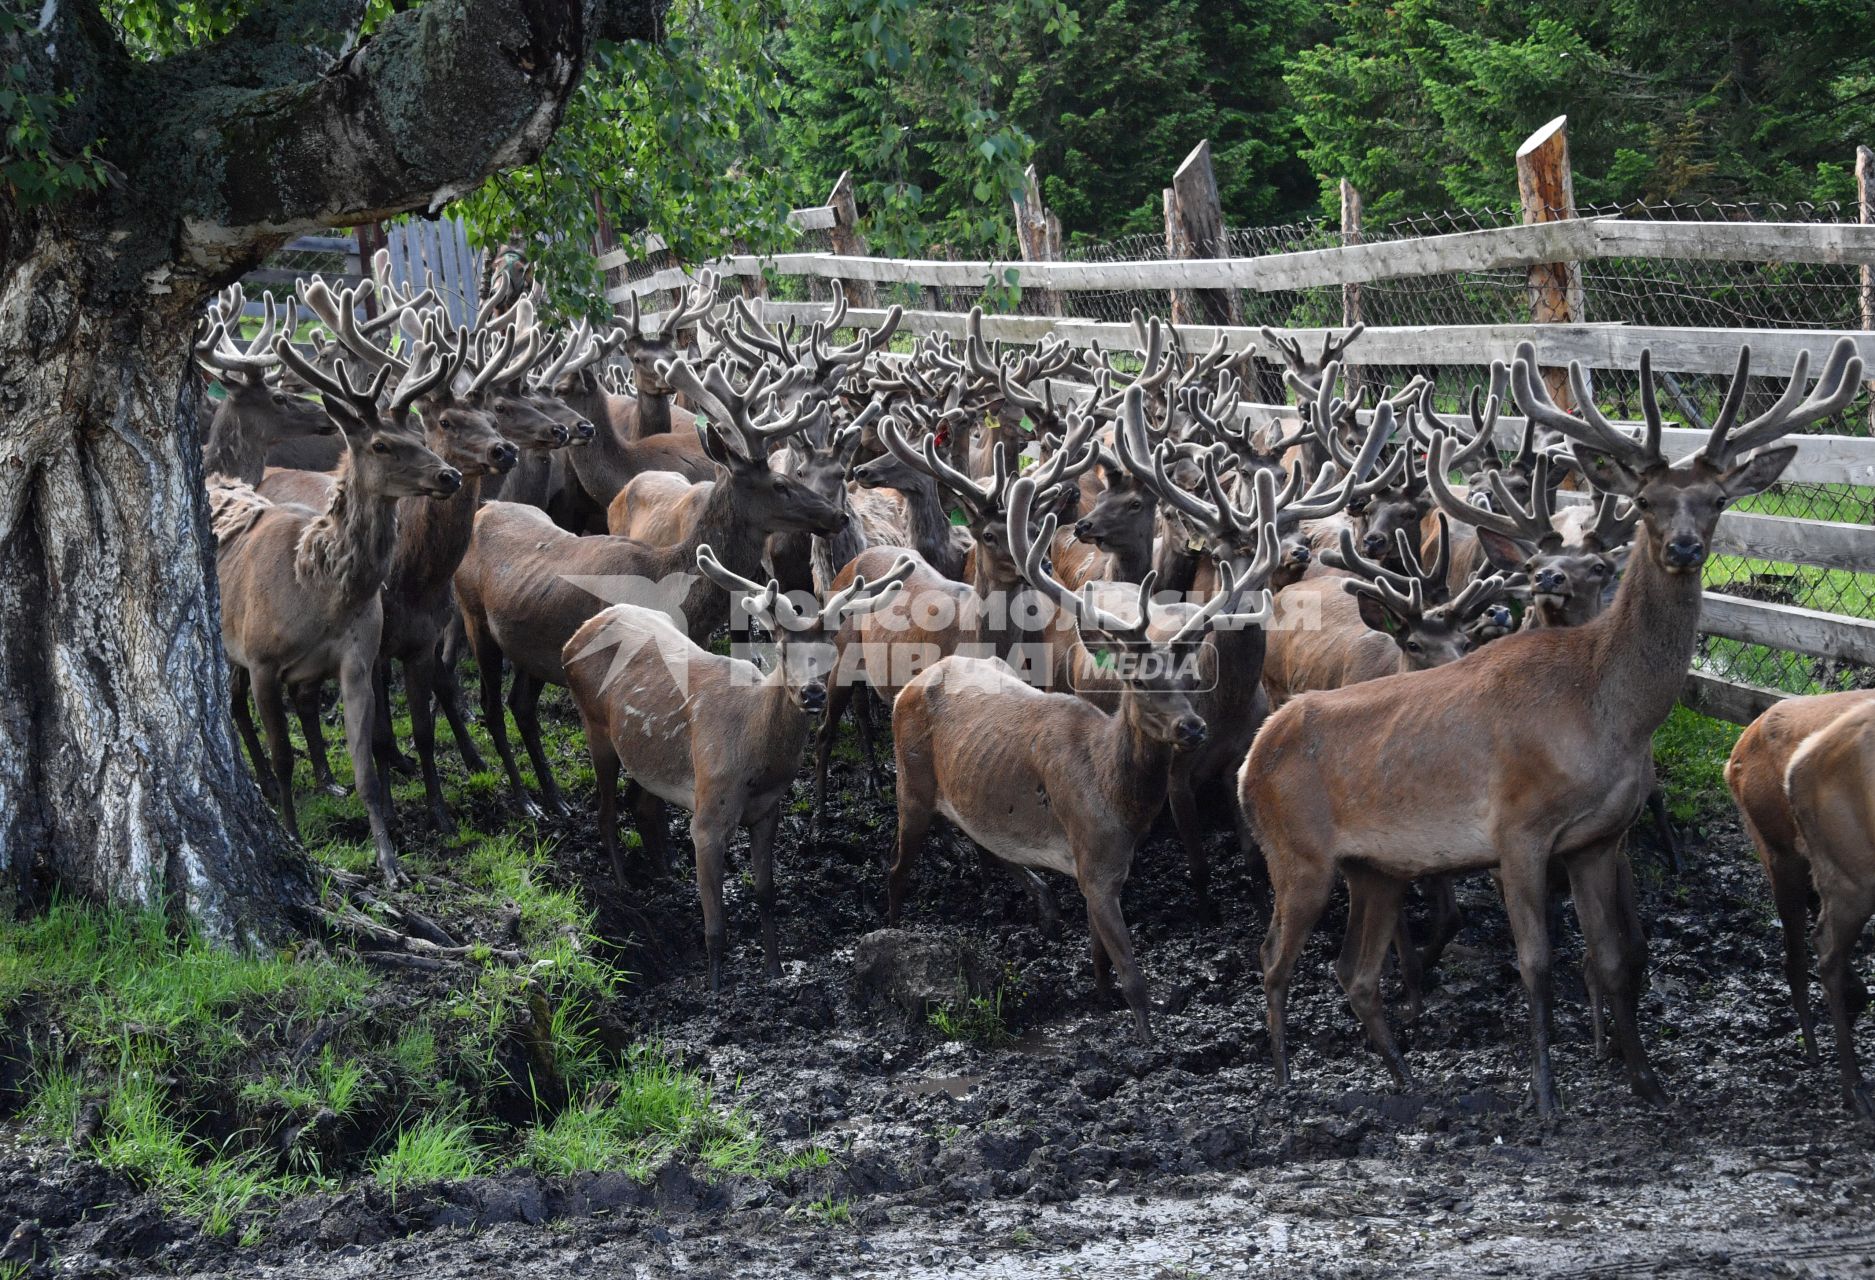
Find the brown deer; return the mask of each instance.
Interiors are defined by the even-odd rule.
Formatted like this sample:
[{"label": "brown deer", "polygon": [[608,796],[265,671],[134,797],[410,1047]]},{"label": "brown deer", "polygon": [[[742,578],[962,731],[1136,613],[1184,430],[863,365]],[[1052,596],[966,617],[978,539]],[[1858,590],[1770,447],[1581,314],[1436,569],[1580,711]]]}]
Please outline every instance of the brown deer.
[{"label": "brown deer", "polygon": [[1284,1027],[1288,984],[1300,949],[1326,904],[1339,871],[1350,886],[1349,933],[1336,972],[1371,1041],[1402,1085],[1409,1077],[1380,1002],[1378,977],[1407,881],[1423,876],[1497,867],[1531,1011],[1532,1091],[1541,1114],[1559,1108],[1550,1061],[1550,946],[1546,915],[1550,866],[1560,859],[1568,876],[1597,988],[1612,1005],[1616,1037],[1635,1092],[1654,1101],[1664,1097],[1642,1046],[1636,1017],[1645,954],[1621,840],[1652,785],[1651,737],[1678,697],[1698,633],[1703,568],[1721,508],[1771,485],[1797,452],[1795,446],[1762,447],[1847,405],[1859,387],[1862,363],[1846,338],[1832,350],[1815,391],[1806,398],[1808,356],[1800,357],[1785,394],[1760,417],[1737,425],[1750,365],[1748,348],[1702,452],[1674,464],[1661,453],[1662,422],[1646,354],[1640,363],[1645,435],[1629,438],[1600,413],[1579,364],[1570,370],[1581,417],[1557,409],[1542,387],[1532,346],[1520,345],[1512,372],[1513,393],[1524,412],[1571,439],[1577,462],[1596,487],[1633,499],[1642,519],[1627,574],[1610,609],[1580,627],[1527,630],[1494,642],[1462,662],[1298,698],[1266,721],[1239,777],[1240,794],[1269,865],[1276,906],[1262,955],[1269,1024],[1279,1080],[1290,1074]]},{"label": "brown deer", "polygon": [[[1149,629],[1152,579],[1140,584],[1133,620],[1119,618],[1054,580],[1042,562],[1056,526],[1052,512],[1030,529],[1035,483],[1024,477],[1010,486],[1007,537],[1027,582],[1075,622],[1083,646],[1119,668],[1122,688],[1117,711],[1111,714],[1072,694],[1038,691],[997,660],[950,655],[906,684],[893,706],[899,820],[896,857],[888,883],[888,919],[896,922],[931,819],[943,815],[993,855],[1015,866],[1073,876],[1086,899],[1094,971],[1098,988],[1109,995],[1115,970],[1141,1040],[1150,1039],[1148,988],[1135,960],[1120,901],[1136,847],[1164,804],[1172,753],[1201,746],[1208,727],[1191,706],[1201,642],[1212,627],[1259,626],[1268,615],[1268,592],[1247,593],[1225,572],[1225,588],[1167,635],[1154,639]],[[1143,413],[1140,387],[1128,392],[1133,412]]]},{"label": "brown deer", "polygon": [[389,827],[387,789],[372,760],[373,675],[382,625],[380,591],[396,540],[397,499],[407,497],[449,498],[461,487],[463,477],[428,448],[408,420],[411,407],[448,375],[433,349],[420,344],[385,411],[376,404],[392,371],[387,364],[363,390],[354,385],[342,360],[331,375],[302,358],[283,336],[275,350],[300,379],[319,390],[348,447],[324,510],[268,502],[243,483],[219,482],[210,495],[216,533],[224,644],[235,670],[233,705],[237,726],[262,778],[260,743],[245,703],[250,686],[265,729],[282,819],[297,839],[298,829],[292,794],[292,758],[283,695],[288,686],[338,676],[356,787],[366,806],[379,866],[388,882],[400,875]]},{"label": "brown deer", "polygon": [[507,503],[487,503],[476,517],[475,534],[453,581],[468,641],[479,668],[484,716],[517,802],[530,814],[541,811],[523,788],[501,709],[501,664],[504,656],[515,670],[508,700],[548,809],[563,815],[567,811],[541,745],[536,703],[544,685],[566,683],[560,653],[576,629],[607,603],[642,603],[677,612],[690,639],[702,644],[728,618],[728,599],[716,586],[692,572],[698,547],[708,542],[728,568],[745,576],[756,574],[767,535],[788,528],[832,533],[842,513],[795,479],[774,473],[764,460],[768,442],[807,428],[824,409],[801,406],[782,419],[757,421],[751,416],[766,394],[767,382],[761,378],[739,393],[714,366],[703,379],[682,361],[663,374],[710,417],[698,431],[719,471],[711,498],[684,542],[662,547],[611,535],[579,537],[557,527],[539,509]]},{"label": "brown deer", "polygon": [[203,452],[205,474],[222,475],[251,484],[258,483],[264,474],[268,451],[286,441],[315,436],[336,436],[337,428],[317,402],[295,393],[280,382],[281,361],[272,348],[277,334],[291,338],[295,329],[295,307],[289,299],[282,319],[271,292],[264,294],[264,316],[260,332],[244,347],[234,340],[246,301],[240,285],[235,284],[219,297],[208,318],[208,333],[195,347],[196,361],[218,382],[225,394],[212,419]]},{"label": "brown deer", "polygon": [[962,581],[965,560],[974,541],[967,529],[952,524],[935,475],[923,465],[914,465],[889,451],[853,468],[853,481],[863,490],[896,492],[902,498],[905,517],[904,538],[894,544],[913,550],[942,577]]},{"label": "brown deer", "polygon": [[1819,971],[1834,1028],[1838,1075],[1845,1105],[1864,1119],[1875,1120],[1875,1099],[1859,1068],[1854,1039],[1854,1019],[1867,1002],[1867,990],[1850,966],[1857,939],[1875,908],[1875,692],[1859,690],[1783,700],[1764,713],[1742,734],[1728,761],[1724,776],[1767,873],[1782,928],[1787,978],[1807,1060],[1814,1066],[1817,1056],[1805,941],[1809,893],[1814,888],[1821,907],[1815,936]]},{"label": "brown deer", "polygon": [[[469,544],[484,477],[504,474],[515,465],[519,450],[497,430],[494,416],[465,405],[456,386],[467,358],[469,331],[457,330],[455,355],[445,363],[446,375],[435,389],[414,403],[429,447],[464,476],[463,486],[448,499],[405,498],[398,505],[396,542],[385,574],[374,746],[382,767],[389,768],[394,747],[388,693],[389,665],[395,662],[402,666],[412,732],[431,824],[441,831],[450,825],[435,760],[435,705],[441,706],[467,768],[473,773],[485,767],[469,733],[453,671],[438,664],[437,644],[454,610],[450,582]],[[323,506],[335,481],[321,472],[273,471],[258,489],[268,499]],[[316,755],[323,749],[317,728],[318,688],[310,683],[299,686],[298,703],[309,750]],[[388,367],[395,376],[408,376],[408,365],[374,346],[375,358],[362,348],[353,351],[362,360]]]},{"label": "brown deer", "polygon": [[772,669],[765,674],[750,661],[713,654],[694,643],[662,611],[618,604],[588,619],[563,647],[562,664],[585,731],[594,768],[600,837],[622,885],[625,876],[617,841],[616,788],[621,765],[636,786],[636,828],[655,867],[668,866],[665,805],[688,809],[712,992],[719,990],[727,940],[722,895],[728,841],[737,826],[749,830],[749,860],[761,923],[767,976],[781,976],[774,916],[773,847],[783,802],[797,774],[811,718],[824,706],[832,656],[826,637],[847,615],[874,607],[897,591],[914,563],[906,556],[880,581],[858,579],[821,605],[804,611],[771,579],[765,587],[725,567],[706,544],[696,549],[697,564],[706,579],[739,600],[740,610],[769,631],[776,645]]},{"label": "brown deer", "polygon": [[[998,658],[1014,657],[1018,645],[1032,646],[1021,658],[1045,674],[1056,670],[1055,648],[1070,643],[1072,634],[1049,620],[1034,628],[1018,618],[1009,603],[1026,582],[1007,542],[1007,500],[1012,482],[1008,449],[997,448],[991,477],[973,480],[942,457],[934,437],[927,436],[918,452],[888,418],[880,423],[880,434],[890,453],[906,466],[923,469],[961,504],[976,543],[966,560],[967,584],[945,576],[921,560],[890,608],[855,616],[841,627],[835,639],[840,664],[816,743],[814,798],[810,832],[818,832],[834,740],[848,701],[862,688],[889,703],[919,669],[964,647]],[[1089,440],[1094,423],[1084,418],[1052,458],[1028,473],[1051,502],[1097,459]],[[879,577],[896,558],[894,548],[869,547],[844,568],[832,586],[839,591],[857,576]],[[868,723],[863,715],[857,719],[871,777],[878,778]]]}]

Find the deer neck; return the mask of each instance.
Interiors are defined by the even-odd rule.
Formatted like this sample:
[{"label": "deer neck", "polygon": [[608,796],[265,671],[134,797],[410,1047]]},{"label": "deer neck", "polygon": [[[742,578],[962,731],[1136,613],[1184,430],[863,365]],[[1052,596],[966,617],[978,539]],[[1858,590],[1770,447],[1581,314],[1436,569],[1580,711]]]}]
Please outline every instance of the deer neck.
[{"label": "deer neck", "polygon": [[791,780],[799,765],[799,752],[806,739],[807,717],[794,699],[786,682],[784,666],[778,660],[775,668],[767,673],[755,688],[752,713],[745,722],[744,732],[748,741],[786,749],[768,752],[766,756],[775,772]]},{"label": "deer neck", "polygon": [[1701,573],[1672,574],[1658,563],[1656,537],[1644,523],[1638,529],[1627,572],[1609,610],[1579,630],[1594,632],[1596,641],[1593,670],[1599,677],[1597,708],[1606,722],[1626,721],[1634,726],[1636,736],[1647,738],[1665,720],[1679,697],[1697,640],[1703,593]]},{"label": "deer neck", "polygon": [[337,613],[350,614],[377,593],[384,582],[396,542],[398,501],[363,491],[349,453],[342,463],[326,509],[306,525],[296,546],[295,573],[300,582],[330,591]]},{"label": "deer neck", "polygon": [[914,486],[900,489],[906,503],[911,536],[914,546],[933,565],[943,564],[949,555],[952,527],[934,482],[926,480]]},{"label": "deer neck", "polygon": [[1142,538],[1131,534],[1119,542],[1111,543],[1108,552],[1112,580],[1136,584],[1143,581],[1146,574],[1151,570],[1154,556],[1154,541],[1150,524]]},{"label": "deer neck", "polygon": [[468,548],[474,529],[474,518],[480,503],[483,475],[466,473],[461,488],[449,498],[410,497],[397,502],[396,542],[384,583],[387,593],[415,603],[426,596],[445,593]]},{"label": "deer neck", "polygon": [[219,474],[257,485],[264,476],[267,442],[259,431],[247,429],[231,396],[221,403],[213,417],[203,450],[204,474]]},{"label": "deer neck", "polygon": [[758,581],[767,580],[761,561],[768,533],[754,526],[739,505],[732,476],[719,466],[714,484],[686,539],[664,550],[661,560],[663,574],[687,573],[693,579],[685,598],[684,614],[690,637],[700,643],[728,618],[729,594],[697,572],[696,550],[707,543],[724,566],[738,575]]},{"label": "deer neck", "polygon": [[1166,800],[1168,769],[1173,755],[1172,746],[1149,735],[1143,726],[1138,695],[1129,687],[1123,688],[1116,713],[1109,717],[1104,733],[1088,744],[1099,777],[1104,779],[1107,803],[1116,818],[1129,830],[1141,833],[1148,829]]},{"label": "deer neck", "polygon": [[629,433],[632,439],[642,439],[650,436],[670,433],[673,427],[672,406],[672,394],[668,392],[659,393],[647,391],[640,386],[637,396],[633,430]]}]

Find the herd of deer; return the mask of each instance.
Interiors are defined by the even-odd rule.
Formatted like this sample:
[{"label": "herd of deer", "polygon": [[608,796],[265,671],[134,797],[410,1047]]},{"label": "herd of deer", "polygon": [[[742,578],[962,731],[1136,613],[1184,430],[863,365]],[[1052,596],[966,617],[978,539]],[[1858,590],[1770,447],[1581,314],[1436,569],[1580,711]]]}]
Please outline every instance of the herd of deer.
[{"label": "herd of deer", "polygon": [[[648,859],[667,866],[666,805],[688,809],[712,988],[725,964],[723,874],[733,829],[745,827],[768,973],[779,973],[772,863],[782,804],[814,739],[812,841],[826,808],[830,752],[849,707],[876,780],[872,703],[890,707],[899,828],[887,879],[888,917],[897,919],[933,815],[942,815],[1048,902],[1038,869],[1073,876],[1086,901],[1096,982],[1119,988],[1143,1037],[1151,1003],[1119,904],[1137,844],[1168,807],[1202,913],[1210,904],[1203,804],[1214,799],[1267,870],[1274,902],[1261,962],[1275,1069],[1286,1080],[1285,1003],[1295,960],[1340,878],[1349,886],[1348,932],[1335,969],[1353,1009],[1396,1080],[1409,1080],[1380,999],[1379,972],[1394,949],[1409,1001],[1457,923],[1452,877],[1492,869],[1505,903],[1530,1006],[1535,1103],[1556,1110],[1549,1050],[1551,893],[1566,881],[1581,924],[1598,1045],[1606,1011],[1633,1089],[1660,1098],[1636,1025],[1645,947],[1623,835],[1654,790],[1650,739],[1676,700],[1696,639],[1705,563],[1721,508],[1773,484],[1796,451],[1777,439],[1843,408],[1859,385],[1862,364],[1846,340],[1830,352],[1813,390],[1802,359],[1777,403],[1742,423],[1747,352],[1703,450],[1668,460],[1645,356],[1639,437],[1602,416],[1579,368],[1560,408],[1527,345],[1452,417],[1421,380],[1367,408],[1338,394],[1348,333],[1314,356],[1266,329],[1298,406],[1253,430],[1241,409],[1251,353],[1185,352],[1167,326],[1135,316],[1138,350],[1122,357],[1052,341],[1022,353],[940,335],[888,352],[900,315],[840,346],[844,304],[810,327],[770,326],[744,301],[716,307],[709,277],[652,335],[633,306],[624,328],[544,333],[524,279],[499,277],[472,324],[456,324],[430,290],[399,289],[384,261],[355,289],[310,282],[246,338],[239,288],[217,300],[195,350],[225,393],[205,447],[236,723],[264,787],[294,828],[289,699],[325,786],[319,686],[336,675],[353,772],[385,878],[400,876],[386,785],[399,753],[387,693],[391,661],[400,661],[429,819],[448,823],[436,766],[434,708],[440,706],[469,769],[480,769],[453,672],[463,647],[475,658],[484,721],[518,804],[565,814],[536,711],[546,684],[568,687],[592,753],[600,836],[620,878],[619,773]],[[1822,902],[1817,939],[1846,1098],[1870,1115],[1850,1031],[1862,994],[1847,957],[1875,905],[1875,693],[1785,701],[1743,736],[1726,774],[1771,878],[1806,1049],[1814,1057],[1803,935],[1812,887]],[[772,636],[766,664],[706,648],[725,622]],[[1417,946],[1401,912],[1412,881],[1433,892],[1434,937]],[[1518,450],[1499,450],[1499,412],[1513,400],[1524,416]],[[540,799],[526,791],[507,729],[513,714]]]}]

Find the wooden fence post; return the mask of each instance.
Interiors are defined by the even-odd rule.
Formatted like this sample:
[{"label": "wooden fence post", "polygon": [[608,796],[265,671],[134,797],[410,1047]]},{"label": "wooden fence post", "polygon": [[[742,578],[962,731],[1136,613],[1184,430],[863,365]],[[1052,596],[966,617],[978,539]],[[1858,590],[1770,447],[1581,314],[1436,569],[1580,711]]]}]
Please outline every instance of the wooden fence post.
[{"label": "wooden fence post", "polygon": [[[1175,172],[1172,185],[1163,192],[1168,257],[1175,258],[1227,257],[1222,213],[1209,142],[1205,138],[1190,153]],[[1180,289],[1171,291],[1171,318],[1174,324],[1240,325],[1242,315],[1234,288],[1217,289]]]},{"label": "wooden fence post", "polygon": [[[1515,154],[1523,222],[1527,225],[1574,218],[1576,213],[1566,131],[1568,118],[1564,115],[1551,120],[1529,136]],[[1531,266],[1527,271],[1530,318],[1533,323],[1583,323],[1586,317],[1579,263],[1567,262]],[[1575,408],[1564,368],[1544,367],[1543,375],[1552,399],[1563,409]]]},{"label": "wooden fence post", "polygon": [[[1032,262],[1052,262],[1060,259],[1062,233],[1059,218],[1045,206],[1040,189],[1038,172],[1033,164],[1025,170],[1025,186],[1022,196],[1013,200],[1016,229],[1023,259]],[[1031,291],[1024,289],[1024,295],[1033,301],[1032,314],[1063,315],[1060,294],[1054,290],[1038,289]]]},{"label": "wooden fence post", "polygon": [[[1855,169],[1857,182],[1858,206],[1858,221],[1864,225],[1875,224],[1875,150],[1863,144],[1857,148]],[[1875,331],[1875,267],[1865,263],[1860,269],[1860,306],[1861,326],[1866,331]],[[1871,432],[1875,434],[1875,379],[1867,384],[1870,397],[1869,415]]]},{"label": "wooden fence post", "polygon": [[[867,256],[868,248],[863,235],[859,230],[855,195],[850,170],[840,175],[826,203],[834,210],[834,225],[830,232],[833,254],[841,256]],[[854,307],[873,307],[875,299],[871,282],[842,280],[836,283],[844,290],[848,305]]]},{"label": "wooden fence post", "polygon": [[[1362,201],[1358,189],[1344,177],[1339,183],[1341,238],[1343,246],[1362,243]],[[1357,282],[1342,285],[1343,301],[1342,326],[1349,328],[1363,320],[1362,285]],[[1350,396],[1358,399],[1361,383],[1358,367],[1350,365],[1346,369]]]}]

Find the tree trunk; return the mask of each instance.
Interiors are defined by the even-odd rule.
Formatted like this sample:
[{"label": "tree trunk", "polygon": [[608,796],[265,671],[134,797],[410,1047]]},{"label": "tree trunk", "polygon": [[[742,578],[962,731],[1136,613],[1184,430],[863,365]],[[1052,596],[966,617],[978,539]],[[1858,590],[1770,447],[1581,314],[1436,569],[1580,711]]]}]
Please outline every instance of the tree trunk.
[{"label": "tree trunk", "polygon": [[9,242],[0,283],[0,348],[10,354],[0,384],[0,682],[0,878],[22,901],[35,898],[35,883],[123,904],[158,905],[221,940],[256,942],[282,936],[303,919],[312,900],[311,872],[262,799],[231,732],[212,539],[206,526],[198,417],[199,385],[189,370],[187,341],[201,294],[192,290],[113,299],[95,240],[51,221]]}]

